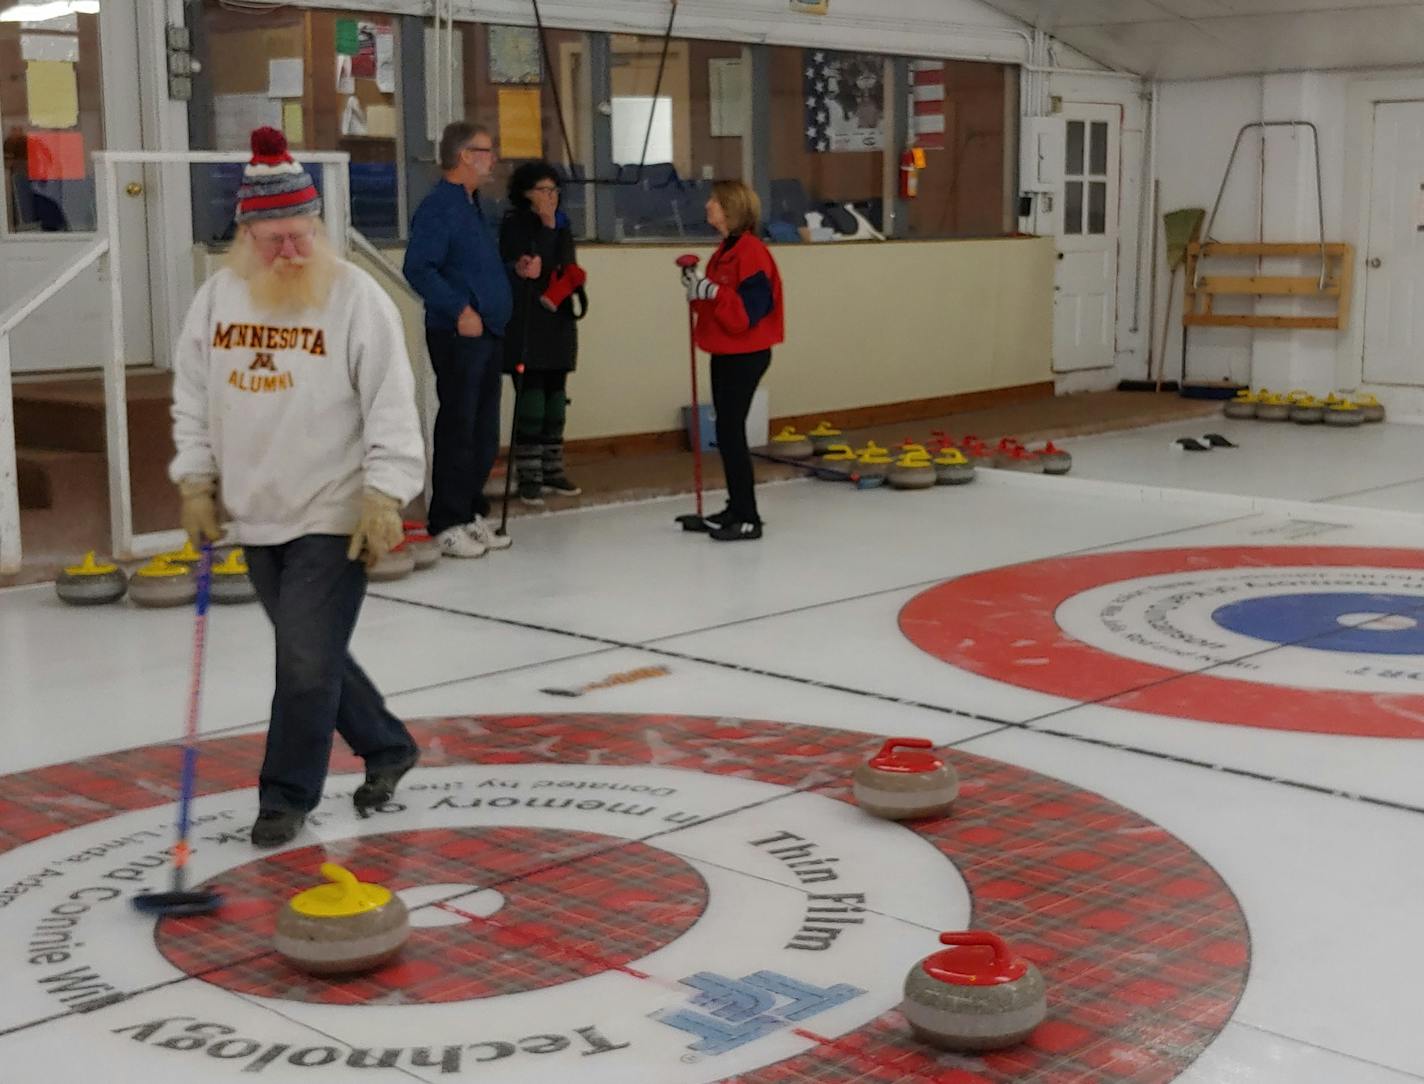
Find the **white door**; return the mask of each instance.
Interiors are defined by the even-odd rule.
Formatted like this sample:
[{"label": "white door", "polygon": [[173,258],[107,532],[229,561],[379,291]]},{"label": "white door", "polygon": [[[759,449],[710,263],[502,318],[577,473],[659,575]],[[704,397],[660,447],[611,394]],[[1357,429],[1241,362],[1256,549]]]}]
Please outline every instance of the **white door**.
[{"label": "white door", "polygon": [[1114,364],[1117,278],[1120,111],[1118,107],[1065,103],[1065,160],[1058,220],[1058,259],[1055,287],[1053,370],[1063,372],[1110,367]]},{"label": "white door", "polygon": [[1365,322],[1363,376],[1368,383],[1424,386],[1424,259],[1424,101],[1377,102],[1375,106],[1370,201],[1364,283]]},{"label": "white door", "polygon": [[[0,124],[5,132],[4,201],[0,205],[0,312],[28,296],[35,287],[54,280],[96,237],[96,176],[90,152],[106,148],[129,149],[140,147],[138,96],[138,40],[133,4],[104,4],[97,15],[79,14],[21,23],[0,21],[0,38],[24,35],[31,47],[74,59],[63,64],[63,72],[74,85],[73,113],[28,99],[28,81],[21,77]],[[89,268],[16,328],[11,340],[13,370],[23,373],[98,369],[110,354],[107,262]],[[118,224],[124,257],[124,355],[130,366],[153,364],[152,324],[147,246],[147,204],[142,167],[130,167],[121,174]]]}]

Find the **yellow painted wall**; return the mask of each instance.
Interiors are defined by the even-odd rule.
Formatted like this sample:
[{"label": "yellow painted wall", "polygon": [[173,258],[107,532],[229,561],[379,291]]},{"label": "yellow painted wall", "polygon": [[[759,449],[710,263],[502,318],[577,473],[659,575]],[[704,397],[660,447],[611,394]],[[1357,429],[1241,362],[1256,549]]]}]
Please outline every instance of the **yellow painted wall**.
[{"label": "yellow painted wall", "polygon": [[[1051,238],[970,241],[865,243],[778,246],[773,249],[784,279],[788,341],[776,351],[768,379],[771,416],[823,413],[834,419],[837,410],[1051,381],[1054,250]],[[570,384],[569,440],[678,429],[680,408],[688,399],[686,305],[674,261],[682,249],[675,246],[585,246],[579,260],[589,273],[590,314],[580,325],[580,365]],[[423,357],[422,317],[415,303],[399,295],[413,359]],[[700,364],[703,398],[709,395],[704,357]],[[403,253],[387,249],[387,257],[398,265]],[[692,249],[705,261],[710,249]]]}]

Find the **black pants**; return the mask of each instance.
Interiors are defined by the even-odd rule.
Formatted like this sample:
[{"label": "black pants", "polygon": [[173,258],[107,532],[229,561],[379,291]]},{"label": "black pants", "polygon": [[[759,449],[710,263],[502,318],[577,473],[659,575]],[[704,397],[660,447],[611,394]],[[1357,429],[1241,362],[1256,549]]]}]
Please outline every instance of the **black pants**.
[{"label": "black pants", "polygon": [[439,406],[434,430],[431,504],[427,523],[431,536],[489,514],[490,505],[483,491],[498,454],[500,411],[502,342],[489,335],[471,339],[449,332],[427,329],[426,340],[436,377]]},{"label": "black pants", "polygon": [[754,492],[755,478],[745,431],[746,421],[756,388],[771,363],[771,351],[767,349],[755,353],[735,355],[714,355],[711,359],[711,380],[718,449],[722,460],[729,494],[728,510],[737,522],[760,523]]},{"label": "black pants", "polygon": [[348,536],[307,535],[281,545],[245,547],[250,577],[275,632],[276,682],[259,785],[259,807],[264,810],[309,812],[320,803],[335,732],[372,768],[392,767],[408,760],[417,746],[404,724],[386,709],[382,696],[349,653],[349,644],[367,588],[364,565],[347,559]]}]

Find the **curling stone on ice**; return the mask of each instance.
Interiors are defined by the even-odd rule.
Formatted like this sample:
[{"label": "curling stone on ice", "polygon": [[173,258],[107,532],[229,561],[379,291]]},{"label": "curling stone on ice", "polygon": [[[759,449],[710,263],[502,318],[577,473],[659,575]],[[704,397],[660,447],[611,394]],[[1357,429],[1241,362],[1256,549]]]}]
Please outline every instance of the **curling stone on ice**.
[{"label": "curling stone on ice", "polygon": [[153,608],[186,606],[194,602],[197,592],[197,576],[195,567],[175,561],[161,554],[134,572],[129,583],[129,595],[133,602],[140,606]]},{"label": "curling stone on ice", "polygon": [[1243,389],[1237,393],[1235,398],[1226,402],[1223,407],[1223,412],[1226,417],[1237,419],[1250,419],[1255,417],[1259,400],[1258,396],[1248,389]]},{"label": "curling stone on ice", "polygon": [[937,485],[962,485],[973,481],[975,476],[975,467],[961,450],[951,447],[945,449],[933,460]]},{"label": "curling stone on ice", "polygon": [[810,458],[814,453],[812,441],[791,426],[787,426],[771,439],[771,448],[774,454],[780,457],[790,459],[801,459]]},{"label": "curling stone on ice", "polygon": [[61,570],[55,584],[56,593],[61,600],[71,605],[86,606],[106,604],[119,600],[126,593],[128,581],[123,571],[115,564],[97,560],[94,551],[89,551],[79,565],[69,566]]},{"label": "curling stone on ice", "polygon": [[416,559],[408,543],[402,542],[379,559],[367,572],[368,582],[388,582],[402,579],[410,575],[416,569]]},{"label": "curling stone on ice", "polygon": [[995,452],[984,442],[980,438],[973,436],[966,436],[962,442],[961,449],[975,466],[994,466]]},{"label": "curling stone on ice", "polygon": [[823,420],[814,428],[809,431],[807,435],[812,445],[813,453],[817,455],[824,455],[833,449],[838,443],[843,434],[841,430],[835,428],[827,421]]},{"label": "curling stone on ice", "polygon": [[1016,451],[1022,451],[1024,447],[1021,441],[1014,437],[1005,437],[1000,439],[995,449],[994,461],[993,465],[997,467],[1005,467]]},{"label": "curling stone on ice", "polygon": [[921,450],[905,452],[889,469],[887,479],[892,488],[907,490],[930,489],[936,485],[936,472],[928,451]]},{"label": "curling stone on ice", "polygon": [[821,463],[829,465],[830,469],[818,467],[815,472],[815,477],[823,480],[836,481],[848,480],[851,474],[856,471],[859,458],[849,444],[835,444],[829,446],[825,454],[821,456]]},{"label": "curling stone on ice", "polygon": [[295,968],[313,974],[347,974],[378,968],[397,954],[411,933],[405,904],[383,886],[361,882],[349,871],[333,863],[322,864],[321,873],[329,882],[295,895],[278,913],[273,947],[279,955]]},{"label": "curling stone on ice", "polygon": [[1290,420],[1297,424],[1308,425],[1322,423],[1326,405],[1320,400],[1310,395],[1306,395],[1301,397],[1292,399],[1290,409]]},{"label": "curling stone on ice", "polygon": [[1347,400],[1339,400],[1326,408],[1324,416],[1324,423],[1328,426],[1340,428],[1353,428],[1364,424],[1364,412],[1354,403]]},{"label": "curling stone on ice", "polygon": [[1051,475],[1063,475],[1070,472],[1072,464],[1072,458],[1070,453],[1056,446],[1053,442],[1049,441],[1044,447],[1036,452],[1042,468],[1043,473]]},{"label": "curling stone on ice", "polygon": [[173,563],[196,567],[203,557],[201,551],[194,546],[190,540],[185,540],[181,549],[160,555]]},{"label": "curling stone on ice", "polygon": [[1013,1046],[1028,1037],[1047,1015],[1046,984],[1034,964],[1014,955],[999,936],[985,931],[943,932],[939,941],[947,947],[914,965],[907,976],[901,1011],[918,1038],[939,1048],[960,1051],[984,1051]]},{"label": "curling stone on ice", "polygon": [[441,554],[439,546],[429,534],[425,525],[414,521],[406,521],[403,525],[405,545],[411,552],[417,570],[423,570],[439,562]]},{"label": "curling stone on ice", "polygon": [[236,548],[228,552],[222,562],[213,564],[210,591],[211,602],[221,604],[237,604],[250,602],[256,599],[256,591],[249,577],[249,570],[242,549]]},{"label": "curling stone on ice", "polygon": [[1385,408],[1373,394],[1361,394],[1355,398],[1355,403],[1360,409],[1364,422],[1368,424],[1383,422],[1385,418]]},{"label": "curling stone on ice", "polygon": [[1286,397],[1263,391],[1257,405],[1255,418],[1265,421],[1282,421],[1289,420],[1291,413],[1291,403]]},{"label": "curling stone on ice", "polygon": [[886,449],[876,446],[873,441],[866,449],[862,450],[858,457],[857,468],[861,479],[860,484],[862,488],[870,488],[883,485],[894,462],[894,460]]},{"label": "curling stone on ice", "polygon": [[952,766],[932,752],[933,743],[927,739],[911,738],[892,738],[885,742],[878,753],[855,769],[852,778],[853,795],[858,805],[871,815],[892,820],[905,820],[945,815],[950,811],[959,791],[958,775]]}]

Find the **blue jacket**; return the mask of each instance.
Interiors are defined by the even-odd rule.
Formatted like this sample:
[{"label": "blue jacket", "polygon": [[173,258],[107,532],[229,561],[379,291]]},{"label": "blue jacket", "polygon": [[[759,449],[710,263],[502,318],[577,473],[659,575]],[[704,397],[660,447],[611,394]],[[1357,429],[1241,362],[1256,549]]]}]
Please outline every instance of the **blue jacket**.
[{"label": "blue jacket", "polygon": [[443,180],[423,200],[414,215],[403,268],[407,280],[424,301],[427,329],[455,331],[459,315],[468,304],[479,314],[489,335],[503,336],[512,312],[513,301],[507,271],[500,256],[493,224],[486,222],[477,199],[471,200],[462,186]]}]

